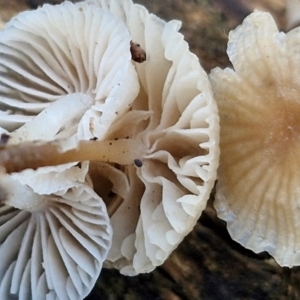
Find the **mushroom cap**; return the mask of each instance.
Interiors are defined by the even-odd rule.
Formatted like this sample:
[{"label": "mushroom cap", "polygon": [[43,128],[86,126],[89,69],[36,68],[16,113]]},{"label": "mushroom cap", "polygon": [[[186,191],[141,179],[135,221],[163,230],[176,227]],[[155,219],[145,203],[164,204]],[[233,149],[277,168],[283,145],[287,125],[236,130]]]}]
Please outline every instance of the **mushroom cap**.
[{"label": "mushroom cap", "polygon": [[[105,205],[99,197],[88,184],[78,182],[66,191],[57,185],[51,185],[52,190],[47,189],[49,194],[40,194],[34,189],[39,184],[27,185],[23,184],[22,177],[29,175],[20,173],[11,176],[5,175],[1,180],[1,186],[6,193],[7,201],[0,206],[0,252],[2,259],[0,270],[0,299],[7,299],[8,295],[13,295],[19,299],[83,299],[92,289],[101,271],[103,262],[107,255],[111,242],[112,233]],[[33,207],[26,207],[25,203],[35,203]],[[23,209],[16,209],[19,205]]]},{"label": "mushroom cap", "polygon": [[227,222],[229,232],[233,239],[255,252],[268,251],[282,267],[300,265],[300,193],[299,184],[300,180],[299,139],[300,119],[299,84],[300,58],[299,54],[300,44],[300,27],[286,34],[279,32],[273,19],[270,14],[256,11],[247,17],[242,24],[229,34],[228,54],[234,69],[227,68],[223,70],[217,68],[212,71],[210,77],[220,114],[220,144],[221,154],[215,205],[219,217]]},{"label": "mushroom cap", "polygon": [[[138,43],[146,53],[146,61],[140,64],[133,62],[140,82],[140,90],[129,111],[117,117],[106,136],[111,139],[128,137],[142,141],[148,150],[143,157],[136,157],[142,162],[142,166],[115,166],[104,163],[91,164],[90,174],[96,189],[108,204],[113,200],[121,202],[111,219],[114,233],[112,245],[105,266],[118,268],[122,274],[133,275],[144,272],[149,272],[165,261],[170,254],[193,228],[206,205],[209,196],[215,181],[219,154],[219,128],[217,108],[212,95],[209,81],[196,56],[189,51],[188,46],[179,32],[181,23],[177,21],[165,22],[150,13],[143,7],[128,0],[122,1],[90,0],[86,3],[97,5],[119,17],[127,27],[134,43]],[[106,179],[109,190],[104,190],[103,183]]]},{"label": "mushroom cap", "polygon": [[[73,4],[69,1],[59,5],[54,6],[46,5],[34,11],[23,12],[9,22],[0,35],[0,104],[1,111],[0,126],[12,133],[15,143],[34,139],[35,132],[40,130],[39,139],[49,140],[74,136],[79,139],[104,138],[107,130],[118,114],[128,109],[138,92],[138,80],[131,62],[130,43],[131,37],[125,25],[112,14],[98,7],[82,3]],[[32,122],[29,127],[28,121]]]}]

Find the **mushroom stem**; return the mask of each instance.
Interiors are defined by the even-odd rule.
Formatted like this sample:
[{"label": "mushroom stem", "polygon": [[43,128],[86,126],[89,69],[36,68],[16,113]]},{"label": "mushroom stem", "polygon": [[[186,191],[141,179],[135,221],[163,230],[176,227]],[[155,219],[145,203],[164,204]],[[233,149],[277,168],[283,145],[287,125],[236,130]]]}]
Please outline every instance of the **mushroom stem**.
[{"label": "mushroom stem", "polygon": [[135,159],[143,157],[145,150],[145,146],[140,141],[129,139],[120,139],[116,140],[92,141],[79,141],[77,148],[62,152],[61,147],[63,141],[55,141],[40,143],[35,142],[3,147],[0,151],[0,165],[4,168],[7,173],[18,172],[27,169],[36,169],[40,167],[51,166],[80,161],[89,161],[91,160],[115,163],[122,165],[129,165],[134,164]]}]

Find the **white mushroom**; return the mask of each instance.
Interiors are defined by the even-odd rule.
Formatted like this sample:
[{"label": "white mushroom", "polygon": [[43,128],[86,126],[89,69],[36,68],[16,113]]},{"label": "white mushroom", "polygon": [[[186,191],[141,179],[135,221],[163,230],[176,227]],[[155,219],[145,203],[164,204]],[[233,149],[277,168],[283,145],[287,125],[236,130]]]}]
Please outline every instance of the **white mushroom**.
[{"label": "white mushroom", "polygon": [[[177,20],[167,23],[149,13],[141,6],[133,4],[130,0],[87,1],[73,5],[69,3],[54,7],[46,6],[33,13],[25,13],[9,24],[0,42],[0,53],[4,54],[0,62],[0,90],[2,94],[3,126],[11,134],[10,146],[2,152],[2,158],[11,161],[13,166],[27,162],[32,163],[32,167],[69,163],[58,167],[45,167],[58,172],[64,172],[71,168],[80,168],[75,164],[79,160],[91,160],[86,180],[83,184],[87,186],[92,182],[95,191],[105,202],[109,211],[114,232],[112,246],[106,262],[107,266],[118,268],[123,274],[132,275],[152,270],[163,262],[193,228],[204,208],[215,181],[219,152],[218,144],[219,132],[217,108],[212,96],[210,84],[195,55],[189,52],[187,44],[178,30],[181,24]],[[30,186],[36,192],[44,189],[37,187],[47,184],[41,168],[30,173],[36,178],[31,182],[25,180],[22,173],[17,177],[22,185]],[[138,63],[128,61],[135,56],[129,47],[138,44],[146,52],[146,61]],[[32,151],[21,151],[28,141],[43,140],[43,144],[27,144]],[[42,149],[53,147],[53,153],[44,157]],[[74,109],[64,103],[74,103],[81,109]],[[82,141],[96,137],[99,141]],[[81,175],[85,175],[85,162],[83,168]],[[16,153],[15,158],[9,157],[12,153]],[[46,131],[40,130],[45,125]]]},{"label": "white mushroom", "polygon": [[[131,38],[125,26],[110,13],[84,3],[75,5],[67,2],[59,6],[45,6],[33,12],[24,12],[12,20],[0,34],[0,120],[1,132],[9,134],[9,144],[21,144],[33,140],[48,141],[64,139],[65,148],[72,148],[80,140],[88,140],[95,137],[99,139],[104,137],[107,129],[119,114],[128,109],[138,92],[137,76],[131,63],[130,42]],[[93,191],[86,177],[88,163],[82,162],[80,166],[74,162],[54,167],[45,167],[35,171],[29,170],[1,178],[0,183],[6,194],[5,201],[1,206],[0,223],[1,252],[3,262],[0,272],[0,299],[7,299],[10,294],[22,299],[81,299],[89,293],[98,277],[110,247],[112,234],[109,220],[103,200]],[[22,156],[15,158],[22,161]]]},{"label": "white mushroom", "polygon": [[299,81],[300,63],[300,27],[285,34],[279,31],[270,14],[256,11],[244,20],[243,24],[230,33],[227,53],[235,70],[228,68],[224,70],[217,69],[213,70],[210,77],[220,112],[220,144],[221,154],[215,205],[219,217],[226,221],[229,232],[233,239],[256,252],[268,251],[282,267],[300,265],[300,224],[299,155],[300,103],[299,98],[300,86]]},{"label": "white mushroom", "polygon": [[111,242],[111,230],[105,206],[99,196],[87,185],[79,182],[67,190],[57,190],[57,186],[48,194],[40,194],[35,189],[36,183],[32,186],[23,184],[22,176],[18,174],[12,176],[7,176],[1,179],[1,186],[5,188],[8,200],[5,205],[0,205],[0,254],[2,258],[0,269],[0,299],[12,299],[13,295],[19,299],[82,299],[90,292],[102,268],[102,264],[107,255]]},{"label": "white mushroom", "polygon": [[[107,266],[116,267],[124,274],[133,275],[143,272],[149,272],[162,263],[192,229],[205,206],[215,181],[219,150],[218,148],[219,130],[217,110],[206,74],[200,66],[197,58],[188,49],[188,45],[178,31],[181,23],[177,21],[166,23],[147,11],[144,7],[134,4],[129,0],[123,1],[91,0],[87,3],[95,4],[119,17],[129,29],[133,41],[141,45],[146,53],[146,61],[140,64],[134,63],[141,86],[139,94],[129,111],[119,117],[108,130],[107,139],[126,138],[142,141],[147,149],[142,157],[137,157],[137,165],[125,166],[117,166],[100,163],[92,164],[90,172],[96,191],[105,199],[109,209],[114,202],[121,203],[111,220],[114,231],[113,242],[107,261]],[[99,180],[107,182],[106,187],[111,185],[111,190],[103,189],[103,182],[97,187]]]},{"label": "white mushroom", "polygon": [[[0,101],[2,113],[0,120],[0,126],[10,131],[19,128],[17,132],[11,134],[16,142],[38,139],[48,140],[75,136],[79,139],[101,138],[105,137],[105,133],[117,116],[128,109],[138,92],[138,84],[137,77],[131,62],[131,55],[129,47],[131,38],[124,24],[110,13],[97,7],[81,3],[75,5],[69,2],[65,2],[61,5],[54,6],[46,5],[32,12],[24,12],[9,22],[0,35]],[[20,126],[31,120],[31,124],[20,128]]]}]

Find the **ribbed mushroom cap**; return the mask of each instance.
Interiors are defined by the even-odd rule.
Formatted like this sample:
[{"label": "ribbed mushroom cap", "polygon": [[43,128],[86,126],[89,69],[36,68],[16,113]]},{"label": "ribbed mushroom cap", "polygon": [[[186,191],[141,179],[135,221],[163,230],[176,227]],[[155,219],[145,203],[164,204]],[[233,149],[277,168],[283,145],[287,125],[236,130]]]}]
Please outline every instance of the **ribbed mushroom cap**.
[{"label": "ribbed mushroom cap", "polygon": [[94,191],[85,183],[74,184],[66,191],[57,185],[51,185],[52,190],[48,190],[49,194],[40,194],[35,188],[39,186],[36,182],[33,186],[23,184],[22,176],[31,175],[21,173],[1,178],[1,186],[4,190],[8,200],[0,206],[0,252],[1,258],[0,273],[0,299],[9,299],[14,296],[20,299],[83,299],[93,287],[102,268],[102,264],[110,247],[112,234],[109,220],[104,203]]},{"label": "ribbed mushroom cap", "polygon": [[113,243],[107,261],[107,266],[118,268],[123,274],[134,275],[143,272],[149,272],[162,263],[192,229],[205,207],[216,178],[219,150],[218,146],[219,136],[219,129],[217,109],[207,76],[201,67],[196,56],[191,53],[179,30],[181,23],[177,21],[165,22],[148,12],[145,8],[130,1],[102,1],[92,0],[87,3],[98,5],[119,17],[128,28],[134,42],[140,44],[146,53],[146,61],[140,64],[134,63],[140,83],[140,92],[127,113],[120,115],[108,131],[108,139],[127,137],[142,141],[147,150],[143,157],[137,157],[136,165],[120,167],[101,163],[92,165],[90,173],[96,189],[108,204],[114,201],[121,203],[111,219],[114,232]]},{"label": "ribbed mushroom cap", "polygon": [[256,11],[246,18],[242,25],[230,33],[227,53],[233,65],[234,70],[229,68],[222,70],[218,68],[213,70],[210,77],[220,113],[220,144],[221,154],[215,205],[219,217],[225,220],[232,238],[255,252],[268,251],[281,266],[294,266],[300,264],[300,163],[300,103],[299,99],[300,87],[299,77],[300,67],[300,27],[286,34],[279,32],[270,14]]},{"label": "ribbed mushroom cap", "polygon": [[[0,126],[9,131],[19,129],[16,142],[31,140],[36,131],[40,131],[40,139],[48,140],[75,136],[80,139],[103,138],[107,130],[118,114],[128,109],[138,92],[138,82],[136,74],[131,63],[130,42],[131,38],[127,29],[121,21],[110,13],[97,7],[81,3],[75,5],[69,2],[65,2],[61,5],[54,6],[46,5],[34,11],[22,13],[8,23],[6,27],[0,34],[0,105],[1,111]],[[19,127],[29,121],[34,121],[29,127]],[[43,113],[40,117],[36,115]]]}]

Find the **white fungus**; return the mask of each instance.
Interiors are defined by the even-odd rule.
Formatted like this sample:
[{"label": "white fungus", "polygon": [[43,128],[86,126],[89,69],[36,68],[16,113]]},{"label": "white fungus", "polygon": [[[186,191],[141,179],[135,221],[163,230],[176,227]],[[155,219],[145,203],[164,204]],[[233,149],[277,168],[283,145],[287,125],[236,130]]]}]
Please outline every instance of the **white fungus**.
[{"label": "white fungus", "polygon": [[[211,93],[211,88],[207,76],[199,64],[197,57],[191,53],[179,30],[182,23],[177,21],[165,22],[150,13],[143,7],[128,0],[122,1],[91,0],[87,1],[109,11],[120,18],[128,29],[133,41],[139,44],[146,53],[146,61],[142,63],[134,63],[140,85],[139,93],[129,110],[124,114],[120,114],[107,133],[107,139],[124,138],[139,140],[147,147],[143,156],[135,158],[142,162],[142,166],[117,166],[100,163],[93,164],[90,173],[96,189],[106,200],[108,207],[115,202],[121,204],[115,211],[111,219],[114,232],[113,242],[106,266],[119,268],[122,274],[133,275],[152,270],[163,262],[193,228],[205,206],[215,181],[219,150],[219,129],[217,108]],[[102,192],[103,182],[96,188],[99,179],[107,182],[106,187],[110,184],[111,188]]]},{"label": "white fungus", "polygon": [[[62,142],[61,153],[71,149],[81,151],[79,144],[84,140],[93,154],[90,158],[84,154],[84,160],[78,165],[73,151],[64,162],[69,164],[41,168],[4,176],[7,195],[5,202],[6,207],[26,215],[29,221],[37,214],[43,220],[56,209],[62,214],[67,214],[75,227],[79,221],[92,222],[90,202],[99,207],[99,214],[94,218],[99,227],[96,250],[102,253],[95,261],[94,277],[80,277],[81,283],[91,288],[100,272],[102,260],[106,258],[105,265],[119,269],[122,274],[133,275],[151,271],[163,262],[193,228],[205,207],[216,178],[219,154],[219,121],[217,107],[213,98],[209,81],[196,56],[189,51],[188,46],[179,32],[181,23],[177,21],[165,22],[128,0],[88,1],[75,4],[66,2],[58,6],[46,5],[36,11],[23,13],[11,21],[0,35],[0,120],[1,132],[9,134],[8,149],[37,140],[50,145],[54,141]],[[68,261],[57,237],[59,231],[71,230],[61,218],[54,222],[49,216],[47,220],[53,230],[49,235],[53,240],[48,250],[59,249],[62,269],[61,280],[54,285],[43,262],[42,269],[46,271],[45,290],[55,294],[61,299],[67,299],[61,289],[68,287],[67,292],[71,300],[83,297],[88,292],[88,288],[75,294],[69,278],[73,277],[74,268],[68,267]],[[145,55],[140,63],[134,62],[129,46],[139,44]],[[108,256],[107,251],[110,244],[110,230],[102,200],[106,203],[113,231],[112,242]],[[106,155],[102,153],[97,156],[97,146],[106,144],[109,148]],[[96,242],[95,231],[89,232],[87,224],[87,238]],[[78,206],[91,214],[77,213],[73,207]],[[59,153],[55,152],[44,160],[54,161]],[[106,156],[118,156],[121,148],[124,152],[118,161]],[[20,160],[30,157],[30,152],[20,153]],[[13,277],[8,270],[4,288]],[[16,247],[17,254],[22,255],[21,244]],[[20,280],[14,293],[20,295]],[[70,213],[65,206],[66,196],[70,207]],[[18,189],[18,194],[12,194],[14,184]],[[29,256],[29,243],[24,242]],[[32,153],[41,155],[37,147]],[[76,266],[76,256],[71,266]],[[38,225],[31,232],[37,231]]]}]

